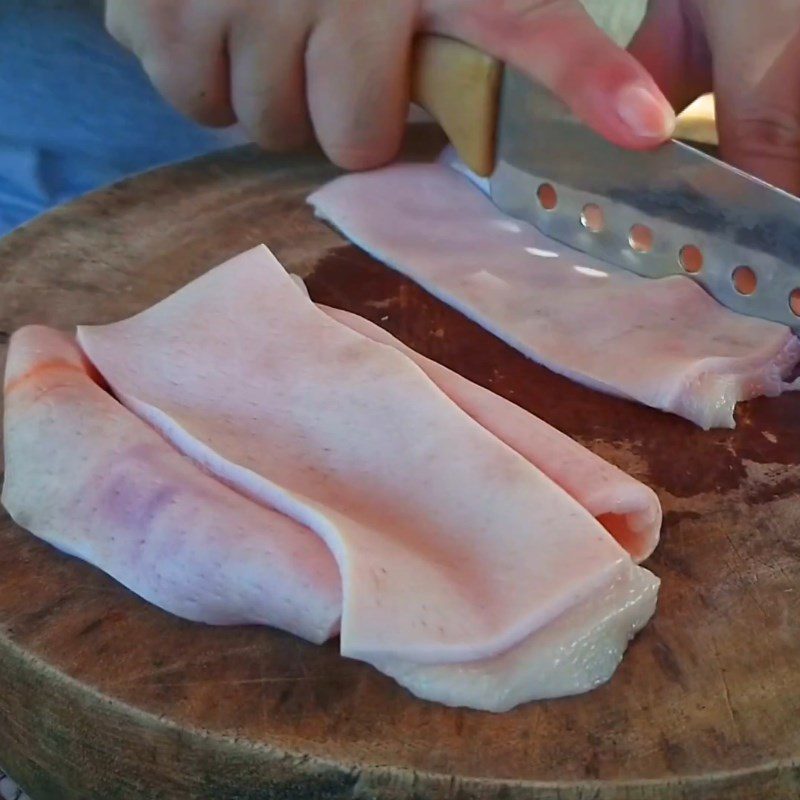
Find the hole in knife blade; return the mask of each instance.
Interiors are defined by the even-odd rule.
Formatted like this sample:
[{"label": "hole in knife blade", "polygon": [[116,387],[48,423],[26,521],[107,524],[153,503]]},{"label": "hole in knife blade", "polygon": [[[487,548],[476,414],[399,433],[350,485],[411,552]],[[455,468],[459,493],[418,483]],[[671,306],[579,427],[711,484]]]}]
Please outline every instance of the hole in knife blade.
[{"label": "hole in knife blade", "polygon": [[537,190],[537,197],[543,209],[550,211],[554,210],[556,208],[558,201],[558,196],[554,187],[548,183],[542,183]]},{"label": "hole in knife blade", "polygon": [[588,230],[593,233],[601,233],[605,228],[605,218],[603,210],[598,204],[590,203],[584,206],[581,212],[580,219],[581,224]]},{"label": "hole in knife blade", "polygon": [[790,308],[794,315],[800,317],[800,288],[796,288],[790,293],[789,300],[789,304]]},{"label": "hole in knife blade", "polygon": [[681,266],[687,273],[696,274],[702,270],[704,260],[702,252],[696,245],[686,245],[681,248],[679,255],[679,262]]},{"label": "hole in knife blade", "polygon": [[628,238],[631,249],[639,253],[648,253],[652,251],[654,239],[653,231],[648,226],[640,224],[636,224],[631,227]]},{"label": "hole in knife blade", "polygon": [[740,266],[733,270],[732,277],[733,284],[738,293],[746,296],[754,293],[757,287],[757,278],[755,273],[749,266]]}]

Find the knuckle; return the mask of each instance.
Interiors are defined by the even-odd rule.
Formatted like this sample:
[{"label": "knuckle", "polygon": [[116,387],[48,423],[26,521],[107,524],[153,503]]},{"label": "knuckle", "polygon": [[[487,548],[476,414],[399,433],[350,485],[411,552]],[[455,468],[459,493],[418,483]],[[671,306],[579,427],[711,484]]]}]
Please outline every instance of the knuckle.
[{"label": "knuckle", "polygon": [[162,49],[169,50],[182,42],[184,38],[185,19],[186,11],[185,5],[182,1],[166,3],[155,0],[146,0],[143,4],[143,12],[149,20],[148,30],[155,46]]},{"label": "knuckle", "polygon": [[229,104],[218,97],[210,97],[202,90],[186,97],[180,110],[186,115],[203,126],[214,127],[224,127],[233,123],[235,119]]},{"label": "knuckle", "polygon": [[256,126],[254,130],[249,131],[255,141],[262,149],[272,152],[289,152],[301,149],[309,144],[311,140],[311,135],[308,126],[300,122],[288,123],[271,122],[262,122]]},{"label": "knuckle", "polygon": [[153,85],[169,102],[183,114],[202,124],[214,126],[229,124],[232,113],[224,93],[214,86],[209,76],[201,77],[175,69],[168,59],[148,53],[142,57],[142,66]]},{"label": "knuckle", "polygon": [[190,115],[194,119],[201,125],[213,128],[220,128],[227,127],[235,123],[236,119],[232,109],[228,103],[220,101],[214,102],[206,102]]},{"label": "knuckle", "polygon": [[382,104],[368,105],[362,104],[351,108],[347,119],[333,119],[329,116],[314,119],[323,150],[333,163],[347,170],[364,170],[377,168],[389,162],[395,157],[401,146],[405,127],[406,107],[401,112]]},{"label": "knuckle", "polygon": [[580,4],[570,0],[496,0],[496,2],[482,2],[467,4],[465,8],[457,8],[456,26],[482,38],[486,36],[495,41],[503,41],[525,45],[535,37],[536,46],[546,45],[564,29],[568,29],[576,24],[576,13],[580,12]]},{"label": "knuckle", "polygon": [[382,166],[391,161],[396,152],[396,148],[390,147],[384,143],[372,145],[360,145],[349,142],[341,143],[323,143],[323,148],[332,162],[345,169],[355,171],[374,169]]},{"label": "knuckle", "polygon": [[125,0],[108,0],[105,10],[104,21],[106,29],[112,37],[122,45],[135,50],[139,54],[150,51],[169,51],[183,40],[183,23],[186,9],[183,0],[167,3],[156,0],[140,0],[136,3],[130,3]]},{"label": "knuckle", "polygon": [[783,158],[796,158],[800,150],[800,115],[783,109],[765,109],[737,116],[727,125],[728,135],[735,143],[738,151],[747,154],[754,154]]},{"label": "knuckle", "polygon": [[313,139],[304,93],[300,89],[284,86],[279,88],[273,83],[255,85],[240,81],[233,86],[233,103],[237,118],[254,142],[264,149],[275,152],[286,152],[302,148]]}]

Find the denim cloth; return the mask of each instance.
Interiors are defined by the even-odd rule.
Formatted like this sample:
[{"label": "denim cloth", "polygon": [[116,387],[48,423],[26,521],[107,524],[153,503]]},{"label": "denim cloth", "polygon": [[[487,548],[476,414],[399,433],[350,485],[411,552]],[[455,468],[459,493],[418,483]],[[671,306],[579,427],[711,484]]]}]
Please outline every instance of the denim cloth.
[{"label": "denim cloth", "polygon": [[0,205],[0,235],[46,209],[117,179],[155,166],[189,158],[241,141],[242,137],[230,131],[211,131],[193,124],[168,107],[153,90],[136,60],[112,40],[103,27],[102,0],[0,0]]}]

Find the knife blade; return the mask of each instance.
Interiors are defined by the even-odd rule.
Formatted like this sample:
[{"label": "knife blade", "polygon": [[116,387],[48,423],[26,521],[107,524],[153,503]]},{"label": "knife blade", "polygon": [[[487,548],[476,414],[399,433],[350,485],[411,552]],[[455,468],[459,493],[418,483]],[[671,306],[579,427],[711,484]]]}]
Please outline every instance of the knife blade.
[{"label": "knife blade", "polygon": [[[629,151],[610,143],[575,118],[556,96],[519,73],[460,43],[427,36],[417,47],[414,98],[436,117],[467,164],[489,178],[491,200],[505,213],[531,223],[556,241],[650,279],[682,274],[698,283],[722,304],[738,312],[782,323],[800,333],[800,199],[674,139],[650,151]],[[434,65],[437,85],[425,95],[426,73]],[[458,75],[458,91],[443,99]]]}]

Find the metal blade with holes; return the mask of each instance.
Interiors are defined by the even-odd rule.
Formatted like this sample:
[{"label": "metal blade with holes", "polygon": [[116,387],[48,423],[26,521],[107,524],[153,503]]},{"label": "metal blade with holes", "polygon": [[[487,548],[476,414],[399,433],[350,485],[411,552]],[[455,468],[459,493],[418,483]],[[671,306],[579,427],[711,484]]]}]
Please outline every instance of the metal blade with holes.
[{"label": "metal blade with holes", "polygon": [[490,180],[492,200],[506,213],[530,222],[552,238],[598,258],[651,278],[677,274],[689,275],[721,303],[738,312],[780,322],[800,332],[800,200],[688,146],[674,141],[648,153],[627,151],[609,143],[577,121],[554,96],[507,67],[502,91],[496,168]]}]

